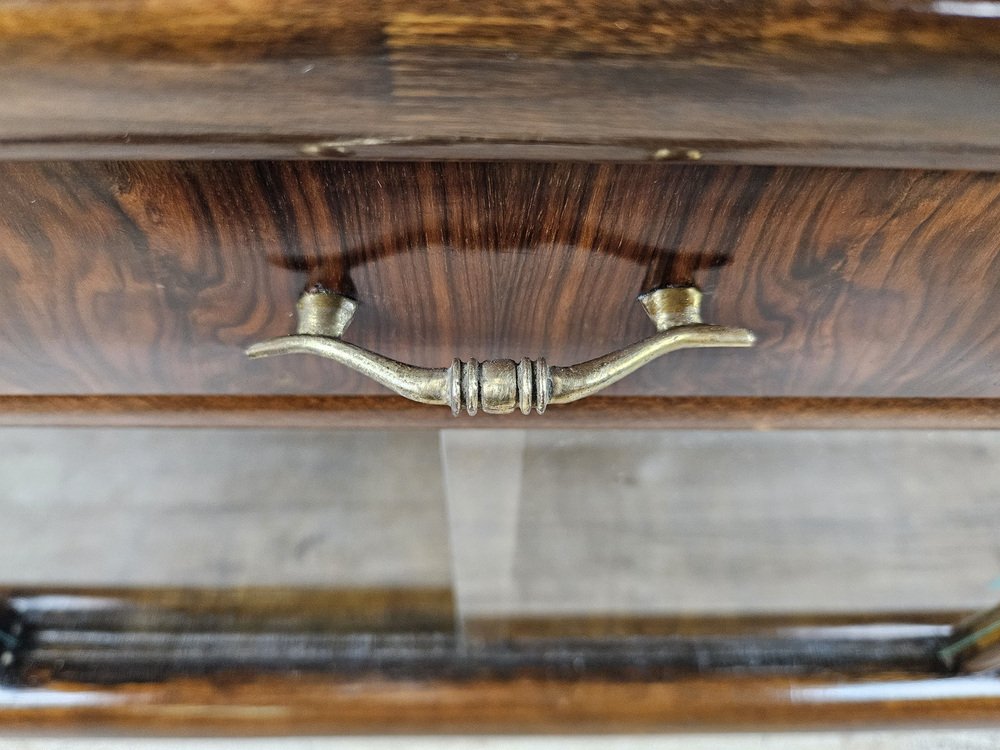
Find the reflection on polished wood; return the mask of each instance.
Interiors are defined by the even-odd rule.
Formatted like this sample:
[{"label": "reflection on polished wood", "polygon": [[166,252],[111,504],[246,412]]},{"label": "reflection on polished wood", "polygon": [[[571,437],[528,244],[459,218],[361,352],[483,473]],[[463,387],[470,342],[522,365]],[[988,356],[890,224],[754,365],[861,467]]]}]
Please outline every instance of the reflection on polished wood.
[{"label": "reflection on polished wood", "polygon": [[48,589],[5,591],[2,623],[5,686],[0,692],[0,715],[6,728],[46,731],[61,729],[133,732],[260,734],[433,731],[652,731],[683,728],[776,728],[935,723],[942,726],[993,721],[1000,706],[1000,679],[953,676],[936,657],[962,613],[656,620],[652,625],[618,619],[615,630],[578,624],[569,633],[545,624],[519,627],[504,640],[456,641],[446,626],[386,632],[386,621],[406,629],[407,598],[377,593],[348,596],[356,611],[367,595],[384,628],[379,633],[345,629],[335,596],[321,592],[274,592],[138,591]]},{"label": "reflection on polished wood", "polygon": [[485,359],[544,354],[552,361],[582,361],[640,338],[648,324],[639,305],[606,305],[667,284],[695,284],[705,291],[705,318],[746,326],[759,336],[754,350],[680,352],[609,389],[609,395],[934,398],[999,397],[1000,330],[994,313],[1000,297],[1000,178],[990,174],[668,166],[512,164],[340,164],[303,163],[0,164],[0,392],[7,394],[366,394],[379,390],[338,365],[301,358],[286,362],[248,363],[241,351],[250,342],[287,333],[295,300],[307,282],[321,281],[364,301],[346,339],[403,361],[430,367],[447,366],[456,355]]},{"label": "reflection on polished wood", "polygon": [[44,733],[68,731],[143,735],[156,734],[295,735],[346,733],[565,733],[650,732],[708,730],[840,729],[883,728],[892,726],[948,728],[993,726],[1000,707],[1000,679],[994,676],[940,678],[893,674],[847,683],[839,676],[816,677],[776,676],[685,677],[667,682],[622,682],[601,680],[555,681],[526,677],[509,680],[478,679],[455,681],[394,682],[377,679],[338,680],[310,675],[246,677],[225,680],[179,679],[158,683],[94,688],[69,682],[55,682],[36,689],[0,689],[0,717],[9,731]]},{"label": "reflection on polished wood", "polygon": [[1000,168],[996,67],[1000,54],[1000,21],[976,9],[988,3],[917,0],[762,0],[757,2],[677,0],[638,4],[621,0],[552,0],[543,4],[470,0],[289,1],[249,0],[227,3],[72,0],[23,0],[0,5],[0,153],[4,158],[299,158],[303,156],[426,158],[694,159],[823,165]]},{"label": "reflection on polished wood", "polygon": [[349,633],[361,630],[375,633],[398,632],[432,633],[450,630],[454,625],[453,595],[449,588],[430,587],[321,589],[260,586],[230,589],[181,587],[129,588],[101,587],[4,587],[0,591],[5,610],[16,610],[25,626],[33,626],[43,621],[50,627],[110,629],[120,631],[145,628],[160,631],[181,632],[186,629],[236,628],[244,631]]}]

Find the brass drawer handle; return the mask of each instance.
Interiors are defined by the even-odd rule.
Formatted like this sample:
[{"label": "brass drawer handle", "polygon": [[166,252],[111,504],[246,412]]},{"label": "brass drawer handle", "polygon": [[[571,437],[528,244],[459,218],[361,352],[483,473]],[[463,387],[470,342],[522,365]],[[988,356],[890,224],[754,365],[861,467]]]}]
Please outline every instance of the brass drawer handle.
[{"label": "brass drawer handle", "polygon": [[365,375],[408,399],[427,404],[449,405],[456,416],[463,407],[473,416],[481,408],[485,413],[504,414],[519,408],[526,415],[534,407],[541,415],[549,404],[567,403],[584,398],[620,380],[651,361],[671,351],[687,348],[752,346],[756,338],[750,330],[702,324],[700,314],[701,293],[694,287],[665,287],[640,296],[639,300],[658,330],[656,334],[613,353],[568,367],[549,366],[543,358],[533,361],[524,357],[519,363],[507,359],[463,362],[457,359],[447,368],[422,368],[402,363],[346,342],[341,339],[358,305],[354,300],[317,286],[304,292],[297,303],[297,333],[251,345],[245,352],[251,359],[302,352],[332,359]]}]

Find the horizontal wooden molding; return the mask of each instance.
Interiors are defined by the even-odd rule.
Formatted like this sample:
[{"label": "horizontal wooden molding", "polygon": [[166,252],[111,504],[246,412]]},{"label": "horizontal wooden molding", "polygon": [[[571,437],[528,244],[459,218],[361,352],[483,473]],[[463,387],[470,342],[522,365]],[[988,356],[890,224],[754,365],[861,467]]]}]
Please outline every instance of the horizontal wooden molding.
[{"label": "horizontal wooden molding", "polygon": [[976,12],[977,4],[920,0],[706,2],[687,0],[635,3],[618,0],[557,0],[529,8],[512,0],[382,0],[371,3],[253,0],[222,4],[126,0],[31,0],[0,5],[0,158],[390,158],[684,159],[737,163],[999,169],[995,67],[1000,55],[1000,20]]},{"label": "horizontal wooden molding", "polygon": [[452,417],[447,409],[424,406],[399,397],[347,396],[245,396],[129,395],[121,396],[0,396],[0,426],[98,426],[358,428],[534,428],[743,429],[1000,429],[1000,399],[838,398],[805,398],[703,397],[681,398],[595,396],[582,402],[554,407],[541,416],[516,414],[484,417]]}]

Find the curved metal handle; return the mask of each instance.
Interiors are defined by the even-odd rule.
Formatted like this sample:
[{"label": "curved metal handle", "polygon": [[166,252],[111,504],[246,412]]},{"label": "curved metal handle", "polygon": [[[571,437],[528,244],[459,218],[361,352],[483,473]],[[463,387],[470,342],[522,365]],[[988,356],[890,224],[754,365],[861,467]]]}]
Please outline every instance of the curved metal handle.
[{"label": "curved metal handle", "polygon": [[534,407],[540,415],[549,404],[567,403],[586,397],[622,379],[639,368],[670,351],[687,348],[752,346],[756,338],[750,330],[702,324],[700,313],[701,292],[692,287],[666,287],[641,295],[638,299],[657,328],[657,334],[610,354],[568,367],[549,366],[544,359],[461,361],[456,358],[448,368],[423,368],[402,363],[348,343],[341,339],[356,310],[357,302],[318,286],[304,292],[297,304],[298,324],[296,334],[254,344],[245,351],[249,357],[256,358],[298,353],[312,354],[340,362],[407,398],[421,403],[449,405],[456,416],[463,407],[473,416],[480,408],[486,413],[503,414],[519,409],[526,415]]}]

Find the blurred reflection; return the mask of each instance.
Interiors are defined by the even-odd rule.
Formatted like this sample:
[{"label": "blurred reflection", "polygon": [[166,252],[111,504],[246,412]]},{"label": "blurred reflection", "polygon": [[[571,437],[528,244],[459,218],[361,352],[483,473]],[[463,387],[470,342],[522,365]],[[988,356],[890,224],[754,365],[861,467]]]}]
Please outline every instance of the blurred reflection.
[{"label": "blurred reflection", "polygon": [[19,429],[0,431],[0,505],[7,541],[0,548],[1,584],[155,585],[216,587],[285,585],[333,588],[448,586],[449,559],[436,435],[422,432],[340,432],[273,430]]},{"label": "blurred reflection", "polygon": [[0,431],[0,506],[7,534],[0,556],[5,585],[290,586],[402,589],[454,586],[461,621],[497,622],[519,618],[632,618],[695,614],[978,609],[994,604],[1000,583],[1000,433],[837,432],[720,432],[460,430],[401,432],[374,431],[17,429]]},{"label": "blurred reflection", "polygon": [[[443,435],[450,520],[455,547],[455,582],[460,611],[466,619],[553,615],[632,616],[683,613],[934,610],[984,607],[996,601],[1000,562],[1000,435],[993,433],[843,433],[579,432],[553,431],[476,433],[474,439],[453,430]],[[520,460],[489,466],[489,456],[505,456],[518,451]],[[467,455],[475,448],[486,456],[487,469]]]}]

